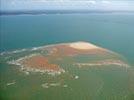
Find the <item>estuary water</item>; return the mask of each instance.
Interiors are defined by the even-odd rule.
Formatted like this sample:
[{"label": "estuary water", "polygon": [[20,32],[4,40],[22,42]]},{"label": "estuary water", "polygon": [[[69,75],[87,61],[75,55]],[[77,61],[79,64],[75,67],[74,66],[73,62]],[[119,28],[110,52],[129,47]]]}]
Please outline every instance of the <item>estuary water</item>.
[{"label": "estuary water", "polygon": [[131,13],[127,14],[119,13],[121,14],[115,13],[117,14],[110,13],[112,14],[63,14],[33,15],[16,15],[0,16],[0,47],[0,52],[9,51],[18,49],[35,47],[47,45],[52,44],[67,42],[80,41],[86,41],[108,49],[118,53],[125,57],[130,64],[134,65],[133,60],[134,62],[134,14]]}]

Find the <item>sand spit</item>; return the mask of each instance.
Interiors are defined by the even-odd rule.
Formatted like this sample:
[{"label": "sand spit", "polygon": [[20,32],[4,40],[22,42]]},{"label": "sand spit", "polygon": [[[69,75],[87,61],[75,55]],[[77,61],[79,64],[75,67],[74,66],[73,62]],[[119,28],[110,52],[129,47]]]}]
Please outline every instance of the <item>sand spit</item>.
[{"label": "sand spit", "polygon": [[101,61],[90,63],[77,63],[73,64],[76,65],[80,68],[84,66],[100,66],[113,65],[124,67],[127,67],[125,68],[129,67],[129,65],[119,60],[103,60],[105,61]]},{"label": "sand spit", "polygon": [[43,69],[36,68],[26,67],[21,67],[20,71],[24,72],[26,75],[29,75],[30,72],[37,73],[45,74],[46,73],[49,75],[55,76],[56,75],[61,75],[59,74],[66,72],[62,69],[58,71],[51,70]]},{"label": "sand spit", "polygon": [[1,51],[0,56],[6,55],[15,54],[27,51],[29,49],[21,49],[20,50],[8,51],[2,52]]},{"label": "sand spit", "polygon": [[45,83],[41,85],[43,88],[47,88],[54,87],[61,86],[65,88],[69,86],[66,84],[62,85],[61,83]]},{"label": "sand spit", "polygon": [[6,84],[8,86],[13,85],[17,82],[14,81]]}]

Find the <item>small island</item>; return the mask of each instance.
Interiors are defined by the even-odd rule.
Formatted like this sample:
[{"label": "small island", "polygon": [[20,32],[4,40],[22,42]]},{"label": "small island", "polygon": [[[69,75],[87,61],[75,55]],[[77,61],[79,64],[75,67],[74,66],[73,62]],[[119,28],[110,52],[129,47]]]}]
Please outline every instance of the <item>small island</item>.
[{"label": "small island", "polygon": [[[66,43],[59,44],[47,46],[39,47],[35,49],[31,49],[31,53],[30,53],[27,55],[25,55],[15,60],[10,61],[7,63],[12,64],[14,64],[22,67],[20,67],[22,71],[26,71],[26,73],[33,72],[38,72],[52,74],[52,75],[64,73],[66,71],[64,68],[63,64],[66,63],[69,65],[74,66],[75,66],[78,68],[92,67],[93,66],[95,67],[100,66],[104,67],[105,66],[111,66],[111,65],[119,67],[129,67],[123,60],[119,59],[119,55],[118,55],[115,53],[106,49],[100,47],[87,42],[79,41],[78,42]],[[83,61],[82,59],[86,59],[86,62],[81,62]],[[71,60],[70,62],[66,61],[66,59]],[[79,61],[80,58],[81,60]]]}]

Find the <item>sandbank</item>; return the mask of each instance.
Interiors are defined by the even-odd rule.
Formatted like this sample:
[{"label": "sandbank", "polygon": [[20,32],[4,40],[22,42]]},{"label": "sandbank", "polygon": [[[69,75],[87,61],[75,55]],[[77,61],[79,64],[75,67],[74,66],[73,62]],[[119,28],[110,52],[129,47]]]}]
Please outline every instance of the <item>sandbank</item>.
[{"label": "sandbank", "polygon": [[96,49],[100,48],[90,43],[86,42],[73,42],[75,43],[71,43],[70,42],[69,47],[80,50],[86,50]]}]

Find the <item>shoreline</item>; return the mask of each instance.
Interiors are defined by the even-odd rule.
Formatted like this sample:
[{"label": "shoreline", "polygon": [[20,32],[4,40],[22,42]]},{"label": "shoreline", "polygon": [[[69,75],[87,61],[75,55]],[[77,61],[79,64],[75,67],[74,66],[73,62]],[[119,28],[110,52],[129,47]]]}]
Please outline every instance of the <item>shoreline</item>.
[{"label": "shoreline", "polygon": [[[49,47],[52,47],[60,45],[68,45],[74,43],[83,42],[88,43],[94,45],[94,44],[88,42],[82,41],[75,41],[77,42],[72,41],[72,42],[59,43],[44,45],[46,46],[42,45],[44,46],[39,46],[27,48],[17,49],[13,50],[9,51],[11,50],[7,51],[0,52],[0,55],[11,54],[15,53],[19,53],[27,50],[31,51],[38,50]],[[102,47],[97,47],[100,48]],[[102,49],[104,49],[103,47]]]}]

